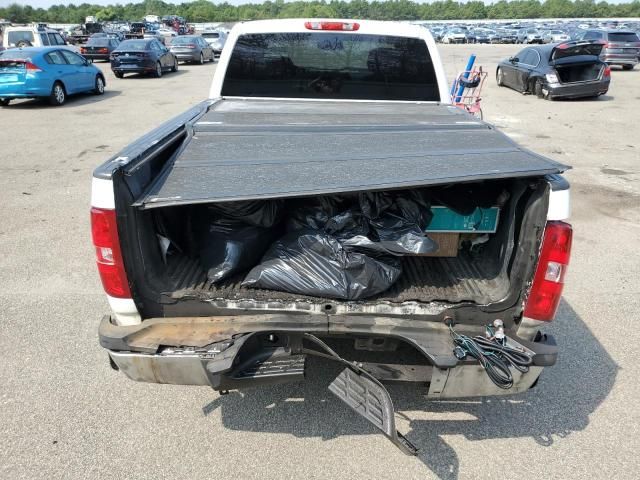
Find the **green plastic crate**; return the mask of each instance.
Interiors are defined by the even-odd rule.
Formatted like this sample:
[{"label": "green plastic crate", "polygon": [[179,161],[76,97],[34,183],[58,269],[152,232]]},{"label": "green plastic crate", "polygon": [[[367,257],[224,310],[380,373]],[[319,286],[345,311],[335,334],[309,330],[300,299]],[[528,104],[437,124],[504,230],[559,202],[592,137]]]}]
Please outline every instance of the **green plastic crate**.
[{"label": "green plastic crate", "polygon": [[500,211],[500,207],[482,208],[477,208],[471,215],[461,215],[446,207],[442,206],[432,206],[431,210],[434,216],[425,231],[430,232],[473,233],[495,233],[498,225]]}]

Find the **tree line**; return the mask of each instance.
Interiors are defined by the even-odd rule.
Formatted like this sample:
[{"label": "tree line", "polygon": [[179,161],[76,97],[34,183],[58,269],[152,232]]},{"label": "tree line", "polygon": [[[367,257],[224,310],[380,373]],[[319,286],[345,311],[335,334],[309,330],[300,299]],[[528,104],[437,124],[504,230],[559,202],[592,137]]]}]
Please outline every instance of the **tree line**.
[{"label": "tree line", "polygon": [[0,17],[15,23],[42,22],[83,24],[86,16],[94,15],[101,21],[124,20],[128,21],[139,20],[147,14],[182,16],[190,22],[231,22],[245,20],[280,18],[354,18],[384,20],[430,20],[475,19],[560,18],[601,17],[640,17],[640,0],[625,3],[611,4],[603,1],[587,0],[515,0],[509,1],[503,0],[490,4],[473,0],[462,3],[449,0],[430,3],[418,3],[408,0],[370,1],[362,0],[322,0],[286,2],[282,0],[268,1],[258,4],[232,5],[228,3],[216,3],[206,0],[198,0],[190,3],[172,4],[157,0],[145,0],[139,3],[119,4],[104,6],[85,3],[78,5],[54,5],[47,9],[35,8],[28,5],[11,4],[0,9]]}]

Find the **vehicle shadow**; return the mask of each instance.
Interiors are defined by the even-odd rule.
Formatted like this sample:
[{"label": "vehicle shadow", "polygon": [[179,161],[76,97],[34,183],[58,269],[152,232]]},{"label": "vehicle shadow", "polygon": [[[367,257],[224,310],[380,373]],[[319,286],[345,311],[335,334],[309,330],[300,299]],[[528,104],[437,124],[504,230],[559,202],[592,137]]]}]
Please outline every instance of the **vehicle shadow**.
[{"label": "vehicle shadow", "polygon": [[567,98],[555,98],[552,100],[556,103],[561,103],[565,102],[570,103],[595,102],[604,102],[616,100],[614,96],[608,94],[604,94],[596,97]]},{"label": "vehicle shadow", "polygon": [[[526,393],[504,397],[487,397],[475,400],[455,401],[427,401],[421,394],[425,390],[411,386],[388,386],[395,405],[399,426],[409,425],[409,432],[401,427],[407,438],[420,449],[418,457],[440,479],[457,479],[459,474],[459,460],[456,452],[442,437],[449,435],[461,435],[471,441],[490,439],[531,438],[539,445],[546,447],[565,439],[573,432],[582,431],[589,423],[589,417],[607,397],[614,384],[619,368],[571,306],[563,301],[557,318],[548,330],[555,336],[562,349],[558,364],[544,372],[535,388]],[[224,427],[234,430],[276,433],[289,433],[298,437],[317,437],[327,440],[343,435],[370,435],[378,432],[325,389],[341,368],[329,362],[321,362],[313,358],[309,363],[308,374],[305,382],[230,393],[215,399],[202,408],[205,415],[219,409]],[[444,416],[434,421],[413,418],[410,413],[422,410]],[[447,420],[445,416],[452,414],[465,420]]]},{"label": "vehicle shadow", "polygon": [[15,100],[8,106],[3,108],[4,110],[21,109],[26,109],[55,108],[64,109],[87,105],[108,100],[121,94],[121,90],[109,90],[109,83],[103,95],[96,95],[90,92],[72,95],[68,96],[66,102],[60,107],[54,107],[50,105],[46,99],[37,98],[33,99]]},{"label": "vehicle shadow", "polygon": [[157,80],[161,81],[166,78],[173,78],[187,73],[188,72],[181,69],[182,65],[180,62],[177,72],[163,72],[163,75],[159,79],[154,77],[152,74],[144,73],[126,74],[123,79],[118,79],[114,76],[112,77],[111,82],[117,82],[129,80],[143,80],[141,79],[150,80]]}]

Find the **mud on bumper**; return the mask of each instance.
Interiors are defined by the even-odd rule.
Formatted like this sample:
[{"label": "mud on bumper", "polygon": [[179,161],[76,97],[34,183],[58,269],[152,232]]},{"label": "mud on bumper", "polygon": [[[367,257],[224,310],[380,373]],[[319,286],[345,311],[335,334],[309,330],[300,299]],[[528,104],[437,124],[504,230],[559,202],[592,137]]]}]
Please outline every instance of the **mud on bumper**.
[{"label": "mud on bumper", "polygon": [[[302,335],[309,333],[320,337],[335,336],[357,340],[373,349],[391,342],[403,342],[412,346],[425,357],[424,363],[419,365],[364,363],[362,367],[380,381],[403,381],[428,384],[428,397],[449,398],[520,393],[534,385],[544,367],[555,364],[558,350],[553,337],[539,334],[533,342],[508,334],[514,340],[532,353],[533,364],[526,373],[514,372],[514,387],[505,391],[492,383],[474,359],[459,360],[453,353],[453,344],[447,328],[441,323],[392,318],[333,317],[329,323],[326,316],[305,316],[302,322],[299,315],[246,315],[241,316],[170,318],[150,319],[134,326],[117,326],[108,315],[102,319],[99,329],[100,344],[107,349],[113,365],[132,380],[155,383],[210,386],[221,391],[303,380],[305,376],[305,356]],[[459,328],[467,334],[474,335],[482,331],[481,327]]]}]

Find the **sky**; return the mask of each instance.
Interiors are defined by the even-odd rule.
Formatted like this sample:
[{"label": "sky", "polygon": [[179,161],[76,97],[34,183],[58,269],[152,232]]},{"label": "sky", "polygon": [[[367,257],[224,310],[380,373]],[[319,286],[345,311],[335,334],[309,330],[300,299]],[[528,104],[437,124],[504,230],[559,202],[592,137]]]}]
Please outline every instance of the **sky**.
[{"label": "sky", "polygon": [[[19,0],[0,0],[0,7],[5,7],[10,4],[15,3],[25,5],[29,5],[35,8],[47,8],[52,5],[63,4],[74,4],[78,5],[84,3],[104,5],[122,3],[120,4],[133,3],[140,3],[139,1],[135,0],[126,1],[128,0],[31,0],[27,1]],[[231,4],[236,5],[246,3],[262,3],[262,0],[226,0]],[[168,3],[174,3],[176,4],[188,2],[190,0],[168,0]],[[607,0],[611,3],[625,3],[632,0]],[[493,3],[493,0],[482,0],[486,3]],[[429,0],[417,0],[418,2],[427,1]],[[222,3],[222,0],[218,1],[213,3]]]}]

